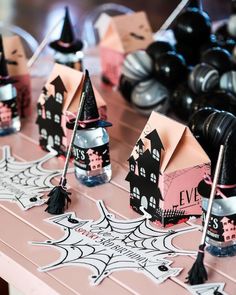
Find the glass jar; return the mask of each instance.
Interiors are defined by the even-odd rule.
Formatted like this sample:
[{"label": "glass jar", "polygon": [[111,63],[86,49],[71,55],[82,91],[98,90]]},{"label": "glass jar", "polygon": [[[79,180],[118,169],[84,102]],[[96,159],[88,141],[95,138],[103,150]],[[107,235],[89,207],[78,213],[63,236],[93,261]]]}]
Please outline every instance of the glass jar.
[{"label": "glass jar", "polygon": [[55,62],[75,69],[81,71],[83,70],[83,59],[84,55],[82,51],[78,51],[74,53],[66,53],[56,52],[54,56]]},{"label": "glass jar", "polygon": [[10,83],[0,87],[0,136],[1,136],[13,133],[19,131],[21,126],[20,118],[18,113],[17,106],[17,92],[15,87]]},{"label": "glass jar", "polygon": [[85,185],[90,187],[105,183],[110,181],[112,173],[110,161],[109,150],[109,136],[105,128],[100,127],[96,128],[90,128],[82,130],[77,130],[73,146],[73,150],[75,170],[75,175],[79,182]]},{"label": "glass jar", "polygon": [[[208,252],[214,256],[222,256],[220,257],[228,256],[232,256],[236,255],[236,196],[232,196],[227,198],[221,199],[214,199],[210,219],[207,232],[206,241],[209,246],[206,248]],[[209,199],[203,197],[202,200],[203,217],[203,221],[206,214]]]}]

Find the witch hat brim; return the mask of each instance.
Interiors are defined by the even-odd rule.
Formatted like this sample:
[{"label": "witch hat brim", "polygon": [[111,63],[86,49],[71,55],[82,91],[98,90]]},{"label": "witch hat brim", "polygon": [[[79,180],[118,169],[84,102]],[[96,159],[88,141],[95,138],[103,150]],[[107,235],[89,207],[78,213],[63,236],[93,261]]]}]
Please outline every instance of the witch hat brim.
[{"label": "witch hat brim", "polygon": [[[77,129],[77,130],[81,130],[90,128],[94,128],[103,127],[101,128],[111,127],[113,123],[99,119],[97,121],[84,124],[83,122],[79,122]],[[67,128],[72,130],[74,126],[75,120],[75,119],[72,120],[67,122],[66,125]]]},{"label": "witch hat brim", "polygon": [[51,48],[62,53],[73,53],[79,51],[83,48],[83,42],[80,40],[76,40],[71,43],[65,43],[60,40],[58,40],[51,42],[49,45]]},{"label": "witch hat brim", "polygon": [[3,77],[5,78],[0,77],[0,86],[4,86],[9,84],[13,84],[18,82],[18,80],[13,79],[10,77]]},{"label": "witch hat brim", "polygon": [[79,51],[83,48],[83,43],[80,39],[75,39],[73,26],[72,26],[68,7],[65,7],[65,14],[63,26],[61,33],[60,39],[52,42],[48,45],[52,48],[57,51],[64,53],[71,53]]}]

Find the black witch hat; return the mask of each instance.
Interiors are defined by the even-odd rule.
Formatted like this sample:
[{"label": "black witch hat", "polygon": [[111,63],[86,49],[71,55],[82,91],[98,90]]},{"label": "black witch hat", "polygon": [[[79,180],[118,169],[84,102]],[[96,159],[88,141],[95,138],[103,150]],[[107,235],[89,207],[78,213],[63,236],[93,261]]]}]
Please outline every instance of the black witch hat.
[{"label": "black witch hat", "polygon": [[61,34],[60,39],[52,42],[49,44],[51,48],[62,53],[69,54],[69,53],[73,53],[79,51],[83,48],[83,42],[80,40],[75,38],[75,36],[74,31],[72,26],[68,7],[65,7],[65,13],[64,22]]},{"label": "black witch hat", "polygon": [[16,81],[10,78],[8,72],[5,56],[3,44],[2,35],[0,35],[0,86],[10,84],[17,82]]},{"label": "black witch hat", "polygon": [[[78,120],[78,129],[84,129],[102,127],[109,127],[113,125],[111,123],[100,119],[100,117],[94,93],[88,70],[85,70],[85,73],[83,81],[83,85],[82,94],[84,91],[85,95],[85,99],[83,104],[81,107],[81,114]],[[67,128],[72,129],[74,125],[74,121],[69,121],[71,122],[67,123]]]},{"label": "black witch hat", "polygon": [[190,0],[188,4],[188,7],[193,8],[203,9],[202,8],[202,3],[201,2],[203,1],[199,0]]}]

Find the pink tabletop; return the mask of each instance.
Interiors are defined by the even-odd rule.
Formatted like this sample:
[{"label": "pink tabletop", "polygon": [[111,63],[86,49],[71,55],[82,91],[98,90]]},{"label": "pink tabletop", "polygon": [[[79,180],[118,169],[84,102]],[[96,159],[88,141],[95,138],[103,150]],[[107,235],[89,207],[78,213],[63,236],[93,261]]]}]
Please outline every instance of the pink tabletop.
[{"label": "pink tabletop", "polygon": [[[81,266],[77,267],[71,266],[60,268],[47,272],[39,272],[37,268],[50,263],[58,258],[59,254],[56,250],[50,247],[37,247],[30,245],[27,241],[44,241],[48,239],[57,239],[63,236],[61,229],[44,221],[44,219],[52,216],[44,211],[46,205],[23,211],[14,203],[0,201],[0,277],[12,284],[26,295],[52,295],[61,294],[65,295],[80,294],[123,294],[174,294],[189,294],[186,288],[185,281],[186,276],[194,261],[195,257],[185,256],[178,256],[170,259],[173,261],[172,267],[182,267],[183,269],[179,276],[170,278],[158,285],[141,273],[126,270],[113,273],[98,286],[90,286],[88,278],[92,270]],[[72,193],[72,202],[68,210],[74,211],[79,218],[86,219],[97,219],[99,215],[96,204],[96,200],[103,200],[108,210],[123,219],[139,217],[129,206],[129,184],[124,180],[128,171],[127,160],[137,139],[147,120],[130,107],[123,99],[118,92],[107,86],[101,84],[99,77],[93,76],[92,79],[96,87],[100,91],[108,106],[108,116],[113,125],[109,130],[111,150],[110,151],[113,173],[112,182],[93,188],[88,188],[81,185],[77,182],[73,174],[68,175],[68,180]],[[31,117],[23,120],[21,132],[0,138],[0,150],[5,145],[10,145],[13,156],[19,161],[34,160],[46,154],[38,145],[38,127],[35,123],[36,119],[36,101],[46,78],[33,78],[33,112]],[[224,291],[232,295],[236,294],[236,277],[235,258],[215,258],[206,253],[205,263],[208,269],[209,279],[207,283],[216,282],[225,282]],[[182,249],[197,250],[201,235],[200,231],[193,231],[183,236],[176,237],[174,241],[176,246]],[[59,158],[54,158],[45,163],[44,168],[55,169],[63,167],[63,160]],[[53,180],[56,185],[59,178]],[[185,223],[177,227],[186,226]]]}]

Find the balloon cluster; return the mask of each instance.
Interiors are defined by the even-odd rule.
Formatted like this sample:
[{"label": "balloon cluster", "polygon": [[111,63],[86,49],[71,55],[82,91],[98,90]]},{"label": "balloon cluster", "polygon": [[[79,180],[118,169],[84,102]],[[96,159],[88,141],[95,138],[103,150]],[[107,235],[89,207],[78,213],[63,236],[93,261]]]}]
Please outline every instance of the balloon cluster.
[{"label": "balloon cluster", "polygon": [[[161,41],[155,41],[144,51],[140,50],[127,55],[123,65],[119,88],[124,98],[130,102],[140,111],[147,114],[154,110],[166,113],[169,110],[185,122],[193,112],[205,106],[210,106],[236,114],[236,68],[232,56],[232,51],[236,44],[236,40],[232,33],[233,24],[229,25],[228,35],[223,38],[220,29],[213,35],[211,21],[208,15],[197,6],[196,2],[189,7],[176,18],[172,28],[176,42],[174,46],[167,42]],[[235,35],[236,37],[236,15],[234,16]],[[228,22],[233,22],[231,16]],[[194,0],[189,3],[193,4]]]},{"label": "balloon cluster", "polygon": [[[234,170],[236,167],[235,155],[236,151],[236,117],[231,113],[224,111],[220,111],[210,107],[205,107],[195,112],[191,117],[188,125],[193,134],[198,141],[211,159],[213,168],[215,165],[217,160],[219,148],[221,144],[228,146],[228,151],[230,148],[231,154],[228,158],[231,161],[227,164],[230,166],[234,165]],[[234,172],[230,177],[234,177],[234,183],[236,183],[236,176]]]}]

